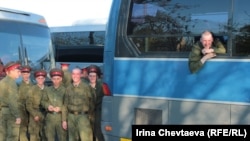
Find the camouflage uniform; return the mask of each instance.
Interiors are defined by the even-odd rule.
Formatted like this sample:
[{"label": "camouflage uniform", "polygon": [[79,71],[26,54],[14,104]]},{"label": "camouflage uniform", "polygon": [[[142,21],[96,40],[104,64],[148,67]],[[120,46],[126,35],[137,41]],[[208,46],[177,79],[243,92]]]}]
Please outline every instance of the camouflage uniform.
[{"label": "camouflage uniform", "polygon": [[[201,59],[204,55],[202,53],[202,49],[204,48],[201,42],[200,41],[198,42],[193,46],[191,51],[189,55],[189,64],[188,62],[189,68],[191,73],[195,73],[199,71],[203,66],[204,64],[200,61]],[[218,40],[215,40],[212,47],[210,48],[214,49],[214,53],[219,54],[225,54],[225,48],[223,44]]]},{"label": "camouflage uniform", "polygon": [[70,84],[71,86],[72,81],[71,74],[69,70],[68,69],[68,68],[70,64],[66,63],[61,63],[61,69],[63,70],[63,74],[64,73],[62,82],[65,88],[67,88]]},{"label": "camouflage uniform", "polygon": [[95,65],[90,65],[88,68],[89,84],[91,87],[92,91],[91,91],[94,98],[94,109],[92,113],[90,114],[90,118],[93,130],[94,140],[95,141],[104,141],[104,137],[101,130],[101,117],[102,107],[101,109],[102,104],[102,100],[104,95],[103,86],[103,82],[99,79],[98,79],[100,76],[100,69]]},{"label": "camouflage uniform", "polygon": [[[19,108],[21,113],[21,117],[22,121],[20,127],[20,136],[19,134],[20,141],[28,141],[28,135],[27,137],[28,129],[28,125],[29,117],[28,112],[26,108],[26,101],[28,96],[28,92],[29,90],[33,85],[33,83],[28,79],[28,80],[26,83],[23,79],[19,85],[19,97],[18,101],[20,102],[20,106]],[[23,66],[21,72],[24,73],[30,73],[26,75],[28,76],[27,77],[31,76],[30,75],[31,68],[28,66]]]},{"label": "camouflage uniform", "polygon": [[4,141],[3,138],[4,140],[5,130],[3,128],[2,122],[2,118],[1,107],[1,102],[0,105],[0,141]]},{"label": "camouflage uniform", "polygon": [[[42,107],[41,102],[43,95],[45,95],[47,92],[47,86],[43,86],[42,88],[37,85],[33,85],[29,91],[28,93],[28,97],[26,101],[26,106],[27,110],[29,113],[29,122],[28,131],[30,135],[30,141],[41,141],[39,140],[45,141],[44,127],[44,123],[45,109]],[[46,77],[46,74],[42,74],[43,75],[38,74],[41,72],[42,73],[42,71],[37,71],[38,73],[35,72],[35,77],[38,77],[38,75]],[[37,116],[39,117],[39,121],[35,121],[35,119],[33,119]]]},{"label": "camouflage uniform", "polygon": [[94,95],[95,95],[95,101],[94,99],[95,104],[93,119],[92,119],[93,124],[94,140],[97,141],[104,141],[104,137],[101,130],[101,118],[102,106],[101,108],[102,104],[102,100],[104,95],[102,87],[102,81],[100,80],[98,80],[96,84],[96,87],[91,89],[94,89],[92,90]]},{"label": "camouflage uniform", "polygon": [[16,124],[16,118],[20,117],[20,114],[18,106],[19,106],[17,101],[18,97],[18,87],[15,81],[15,80],[8,76],[7,76],[0,81],[0,86],[1,94],[0,92],[1,108],[1,113],[2,119],[1,117],[2,126],[3,138],[2,136],[3,141],[18,141],[19,137],[19,132],[20,124]]},{"label": "camouflage uniform", "polygon": [[71,77],[71,73],[67,70],[62,71],[64,72],[64,74],[62,82],[65,88],[67,88],[70,84],[71,86],[72,81]]},{"label": "camouflage uniform", "polygon": [[68,129],[69,141],[78,141],[78,137],[79,135],[81,141],[92,141],[93,139],[92,129],[91,127],[88,113],[90,112],[93,107],[93,98],[90,92],[90,86],[83,82],[80,82],[78,86],[74,86],[71,84],[66,90],[66,94],[64,100],[64,105],[65,109],[63,111],[63,121],[67,121],[68,123]]},{"label": "camouflage uniform", "polygon": [[28,93],[29,89],[34,85],[31,83],[26,83],[23,81],[22,81],[19,86],[19,99],[20,105],[19,109],[20,107],[21,117],[22,121],[20,127],[20,141],[28,141],[27,135],[28,125],[29,117],[28,112],[26,108],[26,100],[28,96]]},{"label": "camouflage uniform", "polygon": [[[3,141],[3,137],[5,133],[4,132],[2,124],[2,120],[1,107],[1,101],[0,103],[0,141]],[[6,75],[4,71],[4,66],[0,58],[0,82]]]},{"label": "camouflage uniform", "polygon": [[[41,136],[44,136],[43,130],[44,122],[45,111],[42,107],[40,101],[41,103],[42,96],[46,94],[47,90],[46,85],[42,90],[39,86],[35,85],[34,84],[28,94],[28,97],[26,103],[26,107],[29,113],[29,122],[28,131],[30,135],[30,141],[39,141],[41,140]],[[35,116],[39,116],[40,119],[39,122],[36,122],[34,119]]]},{"label": "camouflage uniform", "polygon": [[[45,120],[45,133],[47,140],[48,141],[55,141],[55,137],[57,136],[58,140],[61,141],[66,141],[67,133],[62,127],[62,115],[60,110],[59,112],[51,111],[49,110],[49,106],[58,107],[60,107],[61,111],[63,108],[63,99],[66,91],[65,87],[62,84],[57,87],[57,88],[53,85],[48,88],[48,92],[44,95],[42,99],[42,103],[43,107],[47,110],[47,114]],[[52,69],[50,75],[51,73],[51,76],[52,80],[54,76],[58,76],[62,77],[63,76],[63,72],[61,70],[53,69]],[[55,72],[57,73],[52,73]]]}]

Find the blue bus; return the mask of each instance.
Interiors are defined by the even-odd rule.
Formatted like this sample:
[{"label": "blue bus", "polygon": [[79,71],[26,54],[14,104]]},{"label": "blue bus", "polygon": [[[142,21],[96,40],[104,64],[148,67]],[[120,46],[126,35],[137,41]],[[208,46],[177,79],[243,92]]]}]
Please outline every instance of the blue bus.
[{"label": "blue bus", "polygon": [[[208,0],[210,1],[199,0],[114,0],[112,4],[106,31],[104,55],[104,66],[103,81],[108,84],[112,92],[112,96],[105,96],[102,105],[102,130],[107,141],[130,140],[132,136],[131,125],[137,125],[144,124],[148,125],[157,124],[178,124],[182,125],[191,124],[250,124],[250,77],[249,73],[250,65],[250,1],[246,0]],[[214,58],[207,61],[203,67],[199,72],[192,74],[189,69],[188,64],[189,54],[193,45],[200,39],[200,34],[205,30],[209,30],[213,32],[215,38],[219,38],[226,48],[226,54],[218,55]]]},{"label": "blue bus", "polygon": [[[51,41],[50,31],[45,18],[41,15],[24,11],[17,10],[0,7],[0,55],[1,61],[5,64],[10,61],[20,61],[22,65],[27,65],[31,66],[33,70],[40,69],[44,69],[47,71],[55,67],[54,52],[52,45],[52,39]],[[34,80],[34,78],[31,79]]]}]

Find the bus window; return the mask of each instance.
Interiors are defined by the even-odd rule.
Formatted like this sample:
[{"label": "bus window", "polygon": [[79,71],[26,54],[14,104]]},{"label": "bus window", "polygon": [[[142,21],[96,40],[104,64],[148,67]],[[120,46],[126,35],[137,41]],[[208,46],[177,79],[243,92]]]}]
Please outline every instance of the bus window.
[{"label": "bus window", "polygon": [[[1,48],[0,57],[4,64],[10,61],[20,61],[22,65],[28,65],[32,67],[32,70],[40,69],[44,69],[48,71],[55,66],[54,55],[49,28],[47,24],[38,21],[45,20],[43,16],[32,13],[30,13],[23,11],[19,11],[11,9],[0,8],[0,37],[1,43],[0,50]],[[34,78],[31,79],[34,80]]]},{"label": "bus window", "polygon": [[[228,24],[229,18],[230,2],[223,2],[223,7],[213,9],[207,8],[202,7],[206,4],[202,1],[195,1],[197,0],[183,2],[179,0],[175,0],[173,1],[139,1],[141,2],[135,1],[131,3],[131,14],[128,20],[128,35],[135,46],[134,46],[139,53],[156,52],[162,51],[169,52],[189,52],[196,40],[195,39],[202,31],[206,30],[210,30],[219,36],[226,36],[227,29],[226,28]],[[211,1],[211,6],[213,5]]]},{"label": "bus window", "polygon": [[234,1],[234,18],[232,28],[234,34],[235,32],[235,37],[232,38],[234,39],[232,44],[234,48],[232,50],[232,55],[235,56],[249,56],[250,54],[250,47],[249,49],[250,43],[250,10],[246,4],[247,3],[250,1],[244,0],[240,1]]},{"label": "bus window", "polygon": [[75,67],[85,68],[86,67],[92,64],[94,64],[102,68],[103,64],[103,53],[104,49],[105,33],[105,25],[77,25],[75,26],[51,27],[50,29],[54,48],[55,48],[55,59],[57,66],[60,66],[61,61],[62,62],[66,62],[71,64],[70,66],[70,70]]},{"label": "bus window", "polygon": [[85,31],[83,32],[79,31],[77,32],[62,32],[54,33],[52,32],[51,36],[52,34],[53,43],[56,45],[71,46],[75,46],[80,45],[78,46],[85,45],[104,45],[104,39],[105,31]]}]

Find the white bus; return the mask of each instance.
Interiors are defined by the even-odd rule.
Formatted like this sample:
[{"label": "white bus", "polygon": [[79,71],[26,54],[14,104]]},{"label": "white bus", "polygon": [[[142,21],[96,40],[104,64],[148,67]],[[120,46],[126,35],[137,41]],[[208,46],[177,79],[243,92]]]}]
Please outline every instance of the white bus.
[{"label": "white bus", "polygon": [[20,61],[22,65],[30,65],[34,70],[43,68],[48,71],[55,66],[54,54],[51,40],[50,31],[45,19],[42,15],[35,14],[33,13],[10,9],[0,7],[0,57],[3,63],[5,64],[10,61]]},{"label": "white bus", "polygon": [[53,44],[55,51],[55,56],[56,66],[60,66],[60,63],[70,63],[70,69],[74,68],[75,67],[84,68],[90,65],[90,64],[94,64],[102,68],[103,64],[103,53],[104,49],[105,33],[105,29],[106,25],[105,24],[102,24],[98,25],[84,25],[68,26],[52,27],[50,28],[52,39]]}]

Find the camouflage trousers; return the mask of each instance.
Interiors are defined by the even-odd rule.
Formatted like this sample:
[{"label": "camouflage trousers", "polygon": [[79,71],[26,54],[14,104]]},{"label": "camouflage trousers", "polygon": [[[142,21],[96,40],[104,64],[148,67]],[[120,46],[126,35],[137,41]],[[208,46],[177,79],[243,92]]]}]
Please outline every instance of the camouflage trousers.
[{"label": "camouflage trousers", "polygon": [[44,122],[43,120],[39,121],[35,121],[32,116],[30,116],[29,121],[28,131],[30,136],[30,141],[46,141],[44,130]]},{"label": "camouflage trousers", "polygon": [[77,115],[69,113],[68,118],[68,129],[69,141],[78,141],[80,137],[80,140],[83,141],[92,141],[93,139],[93,135],[92,128],[90,122],[90,121],[87,114],[81,114]]},{"label": "camouflage trousers", "polygon": [[16,122],[16,118],[10,114],[2,114],[1,125],[2,123],[1,127],[2,125],[1,129],[2,128],[1,130],[2,134],[2,138],[0,138],[4,141],[18,141],[19,139],[19,133],[20,125],[18,125],[14,122]]},{"label": "camouflage trousers", "polygon": [[56,136],[57,137],[59,141],[66,141],[67,139],[67,131],[62,128],[62,126],[61,113],[48,113],[45,119],[45,132],[46,138],[47,140],[45,141],[55,141]]}]

